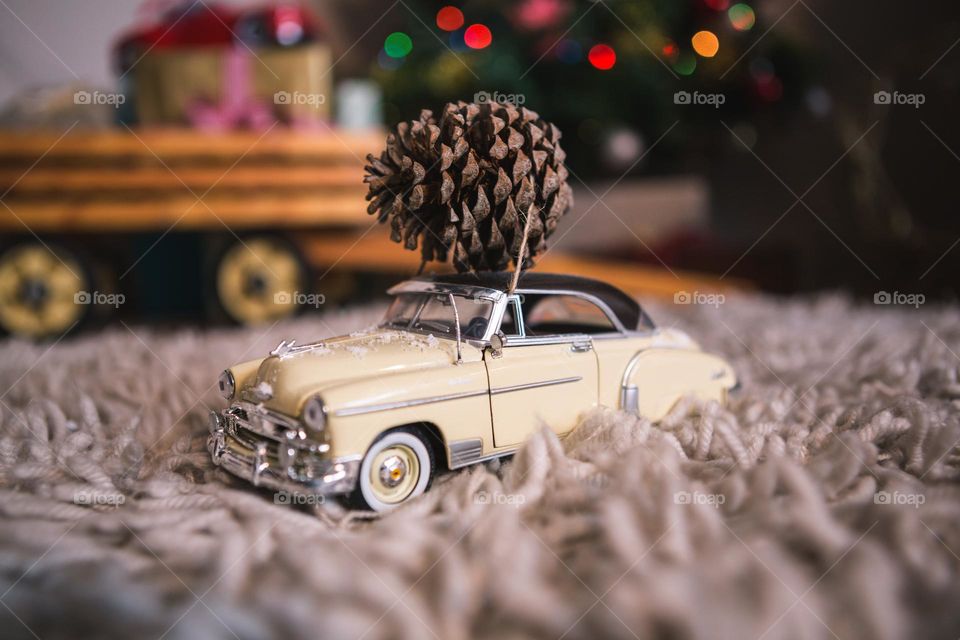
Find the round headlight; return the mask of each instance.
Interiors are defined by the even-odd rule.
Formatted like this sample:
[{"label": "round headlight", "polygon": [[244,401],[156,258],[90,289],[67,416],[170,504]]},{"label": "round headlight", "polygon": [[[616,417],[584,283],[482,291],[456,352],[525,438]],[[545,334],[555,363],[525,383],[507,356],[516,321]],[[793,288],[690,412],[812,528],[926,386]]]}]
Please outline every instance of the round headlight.
[{"label": "round headlight", "polygon": [[221,374],[218,380],[219,391],[225,399],[230,400],[233,398],[236,390],[234,377],[230,370],[224,370]]},{"label": "round headlight", "polygon": [[326,419],[326,410],[322,401],[317,395],[308,400],[304,406],[303,413],[303,420],[306,426],[313,430],[318,432],[324,430]]}]

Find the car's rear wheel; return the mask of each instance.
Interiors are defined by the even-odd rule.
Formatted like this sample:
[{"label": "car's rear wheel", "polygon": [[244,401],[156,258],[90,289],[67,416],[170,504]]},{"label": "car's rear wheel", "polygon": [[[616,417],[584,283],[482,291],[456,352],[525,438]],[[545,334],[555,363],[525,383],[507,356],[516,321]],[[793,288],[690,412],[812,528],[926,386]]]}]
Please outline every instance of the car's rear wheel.
[{"label": "car's rear wheel", "polygon": [[403,428],[387,432],[372,444],[362,462],[357,488],[354,495],[354,501],[374,511],[383,512],[388,511],[422,494],[428,488],[435,466],[431,448],[416,429]]}]

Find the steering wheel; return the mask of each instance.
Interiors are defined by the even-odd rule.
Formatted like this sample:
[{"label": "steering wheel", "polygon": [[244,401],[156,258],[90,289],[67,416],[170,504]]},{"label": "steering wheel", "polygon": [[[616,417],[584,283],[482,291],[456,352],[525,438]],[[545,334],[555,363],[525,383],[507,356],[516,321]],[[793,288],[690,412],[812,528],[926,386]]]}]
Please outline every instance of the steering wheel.
[{"label": "steering wheel", "polygon": [[488,323],[486,318],[478,316],[471,319],[468,324],[464,332],[464,335],[471,338],[481,338],[485,332]]}]

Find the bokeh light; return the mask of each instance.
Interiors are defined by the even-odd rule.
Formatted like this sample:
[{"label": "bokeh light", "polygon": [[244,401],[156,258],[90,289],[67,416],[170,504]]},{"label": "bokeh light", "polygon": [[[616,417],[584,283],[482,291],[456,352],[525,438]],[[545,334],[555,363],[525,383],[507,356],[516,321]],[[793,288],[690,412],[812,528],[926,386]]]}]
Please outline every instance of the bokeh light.
[{"label": "bokeh light", "polygon": [[716,35],[710,31],[704,30],[696,33],[691,39],[691,41],[694,51],[701,56],[709,58],[715,56],[719,50],[719,41]]},{"label": "bokeh light", "polygon": [[768,102],[776,102],[783,96],[783,85],[780,79],[773,75],[768,75],[756,79],[756,90],[759,96],[764,100]]},{"label": "bokeh light", "polygon": [[393,71],[402,66],[405,61],[405,58],[396,58],[389,56],[385,50],[381,49],[377,58],[378,65],[383,69],[387,71]]},{"label": "bokeh light", "polygon": [[459,53],[467,50],[467,46],[464,40],[464,29],[459,29],[449,34],[448,42],[450,47],[454,52]]},{"label": "bokeh light", "polygon": [[739,3],[732,6],[727,12],[729,20],[734,29],[741,31],[746,31],[750,29],[754,26],[756,19],[755,14],[752,8],[746,4]]},{"label": "bokeh light", "polygon": [[605,140],[603,144],[604,162],[610,167],[620,171],[632,166],[642,154],[644,150],[644,142],[642,138],[635,130],[625,127],[616,127],[606,133]]},{"label": "bokeh light", "polygon": [[555,51],[556,57],[562,62],[568,64],[573,64],[579,62],[582,58],[583,53],[580,44],[574,40],[570,39],[565,39],[556,45]]},{"label": "bokeh light", "polygon": [[616,64],[616,54],[613,48],[605,44],[597,44],[592,47],[588,54],[588,58],[591,65],[600,70],[609,70]]},{"label": "bokeh light", "polygon": [[805,101],[808,108],[814,115],[821,118],[825,117],[830,113],[832,106],[832,97],[823,86],[814,86],[805,94]]},{"label": "bokeh light", "polygon": [[436,23],[439,28],[445,31],[454,31],[460,28],[464,23],[464,16],[460,9],[452,6],[445,6],[439,10],[436,16]]},{"label": "bokeh light", "polygon": [[387,36],[384,43],[384,50],[391,58],[403,58],[409,54],[413,47],[411,38],[406,34],[402,32],[394,32]]},{"label": "bokeh light", "polygon": [[490,45],[492,41],[492,34],[489,28],[482,24],[473,24],[467,28],[464,34],[464,40],[467,46],[473,49],[483,49]]},{"label": "bokeh light", "polygon": [[679,53],[679,49],[675,43],[669,42],[662,47],[662,54],[666,57],[672,61],[676,60]]},{"label": "bokeh light", "polygon": [[276,28],[276,35],[278,42],[282,45],[288,46],[296,44],[302,39],[304,32],[302,25],[298,22],[293,20],[286,20],[284,21],[278,21]]},{"label": "bokeh light", "polygon": [[725,11],[729,6],[729,0],[704,0],[704,4],[711,9],[718,11]]},{"label": "bokeh light", "polygon": [[287,5],[285,6],[281,5],[276,8],[276,20],[275,33],[277,40],[281,45],[290,46],[299,42],[303,38],[304,32],[300,9],[294,6]]},{"label": "bokeh light", "polygon": [[689,76],[693,74],[696,68],[696,57],[689,53],[685,52],[679,55],[676,62],[673,65],[674,71],[680,75]]}]

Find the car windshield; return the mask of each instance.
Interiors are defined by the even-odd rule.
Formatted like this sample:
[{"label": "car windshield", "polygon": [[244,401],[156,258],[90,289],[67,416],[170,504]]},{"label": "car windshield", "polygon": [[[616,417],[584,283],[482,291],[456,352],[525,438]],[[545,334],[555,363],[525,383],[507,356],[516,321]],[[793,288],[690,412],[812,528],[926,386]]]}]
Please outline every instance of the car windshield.
[{"label": "car windshield", "polygon": [[[383,324],[390,327],[403,329],[450,338],[456,338],[456,318],[449,294],[439,293],[402,293],[397,295],[387,312]],[[461,335],[463,339],[481,339],[485,335],[493,307],[492,301],[477,298],[453,295],[459,317]]]}]

